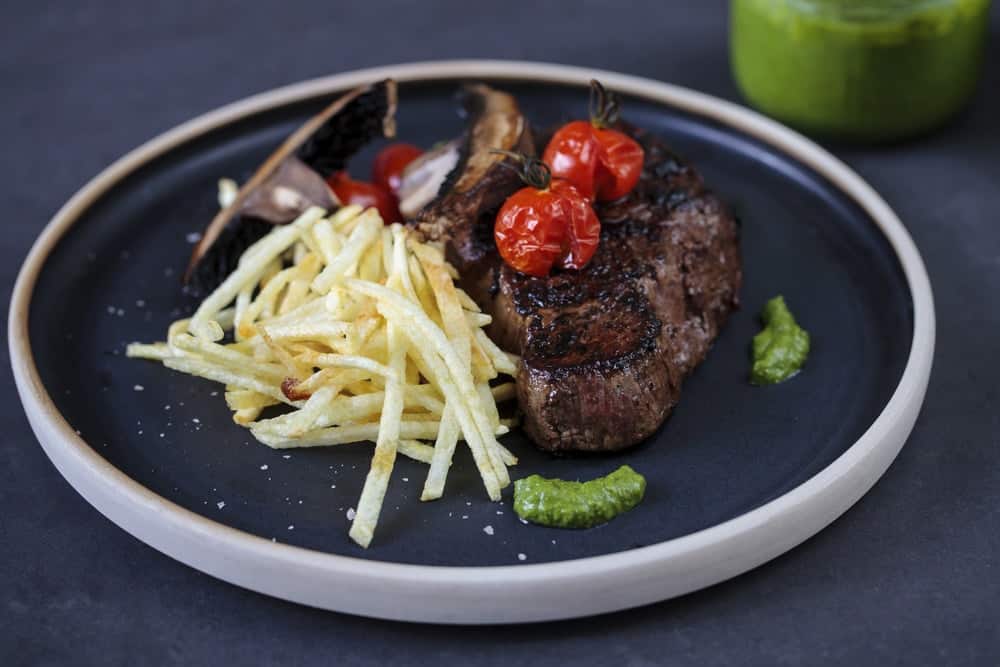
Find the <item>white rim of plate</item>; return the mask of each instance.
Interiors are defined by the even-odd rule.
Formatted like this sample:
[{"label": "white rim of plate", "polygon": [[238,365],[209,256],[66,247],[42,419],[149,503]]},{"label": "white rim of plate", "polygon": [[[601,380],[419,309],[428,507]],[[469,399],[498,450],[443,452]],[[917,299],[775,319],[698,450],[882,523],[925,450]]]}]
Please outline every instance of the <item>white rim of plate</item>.
[{"label": "white rim of plate", "polygon": [[[875,190],[846,165],[813,142],[756,112],[702,93],[645,78],[565,65],[487,60],[457,60],[385,66],[314,79],[256,95],[212,111],[168,131],[117,160],[75,194],[50,221],[33,246],[18,275],[9,312],[9,351],[18,391],[35,435],[60,473],[89,502],[120,527],[161,552],[224,581],[276,597],[324,609],[387,619],[462,624],[526,622],[580,617],[657,602],[723,581],[767,562],[819,532],[866,493],[898,454],[914,425],[930,378],[935,336],[933,294],[922,259],[900,220]],[[472,567],[428,566],[375,561],[314,551],[278,543],[237,530],[185,509],[143,487],[110,464],[76,434],[45,391],[33,359],[28,332],[29,311],[34,285],[49,253],[84,210],[130,172],[181,143],[246,116],[279,106],[328,94],[386,77],[409,81],[487,78],[582,85],[598,77],[607,87],[708,118],[759,139],[815,170],[856,201],[877,224],[897,254],[913,298],[914,327],[910,354],[900,382],[883,410],[857,442],[819,473],[778,498],[733,519],[672,540],[617,553],[551,563]]]}]

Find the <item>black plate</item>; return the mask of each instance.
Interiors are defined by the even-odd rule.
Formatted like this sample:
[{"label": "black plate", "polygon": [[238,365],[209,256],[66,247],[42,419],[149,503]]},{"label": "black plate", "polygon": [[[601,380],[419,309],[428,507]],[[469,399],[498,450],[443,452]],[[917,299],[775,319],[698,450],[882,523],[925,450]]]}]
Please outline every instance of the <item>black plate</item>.
[{"label": "black plate", "polygon": [[[640,507],[604,526],[584,531],[555,530],[520,523],[511,510],[508,490],[503,504],[488,503],[468,453],[460,452],[450,475],[445,499],[426,505],[418,501],[426,467],[403,458],[396,466],[372,549],[365,551],[348,540],[346,511],[357,503],[372,448],[364,444],[306,451],[271,451],[232,422],[218,386],[122,354],[127,342],[163,340],[168,323],[192,311],[196,301],[181,293],[179,279],[192,247],[185,237],[200,230],[216,209],[216,180],[223,176],[244,177],[298,124],[328,101],[320,98],[255,115],[186,143],[139,169],[96,202],[60,241],[41,272],[30,312],[31,343],[43,381],[61,412],[100,455],[141,484],[177,504],[236,529],[315,550],[381,560],[432,565],[487,565],[553,561],[604,554],[667,540],[731,519],[788,491],[821,470],[854,443],[882,409],[899,380],[909,352],[913,325],[912,301],[895,254],[871,219],[838,189],[806,167],[737,131],[642,100],[625,98],[626,118],[665,137],[733,207],[743,223],[744,308],[732,317],[705,363],[686,384],[679,407],[654,437],[625,454],[560,460],[539,453],[517,432],[503,441],[522,458],[512,477],[530,474],[587,479],[627,463],[648,477],[648,495]],[[762,388],[748,384],[748,346],[763,302],[781,293],[813,337],[813,350],[805,371],[784,385]],[[400,138],[427,146],[461,131],[450,82],[401,84]],[[544,125],[586,114],[586,91],[577,87],[505,82],[534,122]],[[366,175],[374,146],[353,164],[355,175]]]}]

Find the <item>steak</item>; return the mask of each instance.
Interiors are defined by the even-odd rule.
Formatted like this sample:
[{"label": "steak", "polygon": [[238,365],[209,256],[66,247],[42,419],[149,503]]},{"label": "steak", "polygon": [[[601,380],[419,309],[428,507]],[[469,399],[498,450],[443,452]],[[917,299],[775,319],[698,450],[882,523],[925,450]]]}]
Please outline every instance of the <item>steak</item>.
[{"label": "steak", "polygon": [[527,434],[540,448],[554,452],[619,450],[640,442],[656,430],[678,402],[683,380],[702,362],[732,309],[737,306],[742,275],[737,222],[723,203],[705,187],[697,172],[680,161],[661,141],[638,129],[621,127],[645,148],[644,170],[636,189],[623,199],[594,207],[602,223],[601,241],[593,259],[583,270],[558,272],[544,278],[525,276],[498,262],[493,284],[479,297],[495,320],[491,333],[504,348],[520,352],[522,360],[518,378],[518,397]]},{"label": "steak", "polygon": [[[482,202],[445,189],[417,223],[424,235],[447,242],[449,259],[459,268],[463,286],[493,319],[489,334],[499,345],[521,355],[517,389],[525,431],[540,449],[556,453],[613,451],[629,447],[652,435],[677,404],[683,380],[703,361],[730,312],[737,306],[742,276],[738,223],[725,205],[705,187],[699,174],[673,154],[661,140],[638,128],[620,123],[617,128],[635,138],[645,149],[645,164],[637,187],[623,199],[594,205],[603,227],[599,247],[589,264],[580,271],[556,271],[547,277],[532,277],[516,272],[501,261],[491,239],[495,209],[484,209]],[[501,201],[521,185],[497,180],[490,184],[492,199]]]}]

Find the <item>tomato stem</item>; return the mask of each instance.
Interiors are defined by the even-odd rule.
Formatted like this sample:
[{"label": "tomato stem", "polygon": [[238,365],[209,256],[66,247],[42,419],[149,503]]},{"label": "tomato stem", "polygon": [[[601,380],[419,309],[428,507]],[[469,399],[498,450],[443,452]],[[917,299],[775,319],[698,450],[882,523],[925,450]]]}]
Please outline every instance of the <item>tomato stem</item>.
[{"label": "tomato stem", "polygon": [[539,190],[544,190],[548,188],[551,182],[551,170],[544,162],[536,157],[510,151],[495,149],[491,153],[502,155],[514,161],[515,165],[506,161],[499,163],[516,171],[524,183]]},{"label": "tomato stem", "polygon": [[618,121],[621,109],[620,100],[614,93],[607,91],[599,81],[592,79],[590,83],[590,97],[589,106],[591,123],[598,128],[606,128],[612,126]]}]

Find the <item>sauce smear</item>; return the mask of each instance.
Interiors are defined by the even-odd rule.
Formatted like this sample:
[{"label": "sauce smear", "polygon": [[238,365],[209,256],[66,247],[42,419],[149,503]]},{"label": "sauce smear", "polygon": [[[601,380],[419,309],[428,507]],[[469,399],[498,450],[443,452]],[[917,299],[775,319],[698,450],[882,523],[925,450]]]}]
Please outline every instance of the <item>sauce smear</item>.
[{"label": "sauce smear", "polygon": [[515,481],[514,510],[522,519],[546,526],[565,528],[588,528],[602,524],[635,507],[642,500],[646,485],[645,478],[627,465],[623,465],[609,475],[585,482],[548,479],[535,474]]}]

